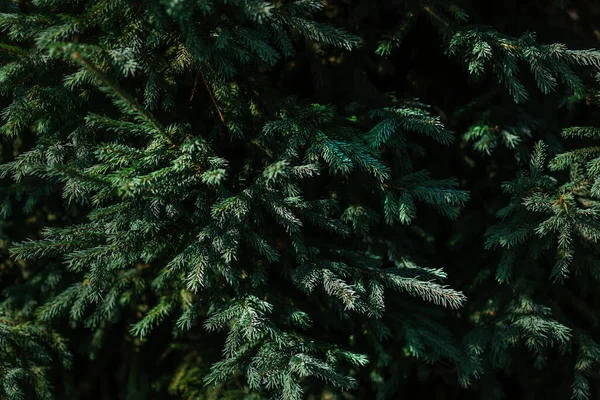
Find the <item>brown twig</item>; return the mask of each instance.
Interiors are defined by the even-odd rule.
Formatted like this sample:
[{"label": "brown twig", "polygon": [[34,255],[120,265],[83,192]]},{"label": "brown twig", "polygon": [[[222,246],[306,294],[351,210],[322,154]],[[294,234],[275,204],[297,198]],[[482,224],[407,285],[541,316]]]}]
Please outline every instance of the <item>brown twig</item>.
[{"label": "brown twig", "polygon": [[226,126],[226,123],[222,113],[210,88],[205,78],[203,72],[199,71],[204,84],[207,90],[210,95],[212,100],[215,107],[224,126]]},{"label": "brown twig", "polygon": [[196,75],[193,88],[192,93],[189,100],[192,101],[194,96],[197,89],[198,78],[200,70],[198,70]]},{"label": "brown twig", "polygon": [[446,27],[447,27],[450,25],[446,20],[441,17],[429,6],[425,5],[424,7],[423,5],[423,10],[427,12],[429,14],[435,19]]}]

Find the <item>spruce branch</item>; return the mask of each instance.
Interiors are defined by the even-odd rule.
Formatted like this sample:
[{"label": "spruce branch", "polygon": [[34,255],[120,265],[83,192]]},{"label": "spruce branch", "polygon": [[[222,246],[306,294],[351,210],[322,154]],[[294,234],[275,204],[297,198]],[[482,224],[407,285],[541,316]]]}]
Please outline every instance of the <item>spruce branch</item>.
[{"label": "spruce branch", "polygon": [[91,72],[96,77],[103,82],[106,86],[110,88],[113,93],[132,108],[137,113],[144,119],[172,145],[176,147],[176,144],[159,121],[151,114],[144,109],[134,98],[124,91],[111,79],[88,60],[79,54],[79,51],[72,54],[72,59],[78,62]]},{"label": "spruce branch", "polygon": [[0,43],[0,50],[5,52],[14,56],[25,56],[28,52],[24,49],[19,47],[6,44],[2,43]]}]

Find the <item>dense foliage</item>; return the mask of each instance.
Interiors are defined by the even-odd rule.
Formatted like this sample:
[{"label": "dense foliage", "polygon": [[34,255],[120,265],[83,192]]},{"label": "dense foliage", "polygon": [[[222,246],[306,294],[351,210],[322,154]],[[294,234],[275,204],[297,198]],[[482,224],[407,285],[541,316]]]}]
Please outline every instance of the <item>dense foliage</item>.
[{"label": "dense foliage", "polygon": [[305,399],[394,399],[410,393],[425,399],[600,398],[600,157],[598,117],[600,69],[599,32],[593,28],[600,9],[593,1],[569,1],[368,0],[6,0],[0,3],[1,198],[0,217],[0,398],[13,399]]}]

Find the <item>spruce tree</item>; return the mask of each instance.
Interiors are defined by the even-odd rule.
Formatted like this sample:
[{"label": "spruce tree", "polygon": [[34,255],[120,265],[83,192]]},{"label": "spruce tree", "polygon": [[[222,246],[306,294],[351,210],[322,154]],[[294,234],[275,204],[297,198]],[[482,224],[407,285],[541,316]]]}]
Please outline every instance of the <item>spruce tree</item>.
[{"label": "spruce tree", "polygon": [[[598,391],[598,239],[598,129],[593,126],[600,52],[580,46],[570,47],[525,30],[516,32],[475,4],[450,0],[354,2],[231,0],[29,0],[4,2],[0,19],[0,91],[2,95],[2,301],[0,305],[0,395],[8,399],[101,398],[145,399],[154,398],[218,399],[391,398],[416,387],[423,396],[499,398],[517,384],[524,399],[556,392],[563,398],[589,399]],[[533,20],[532,13],[560,14],[566,4],[532,2],[517,22]]]}]

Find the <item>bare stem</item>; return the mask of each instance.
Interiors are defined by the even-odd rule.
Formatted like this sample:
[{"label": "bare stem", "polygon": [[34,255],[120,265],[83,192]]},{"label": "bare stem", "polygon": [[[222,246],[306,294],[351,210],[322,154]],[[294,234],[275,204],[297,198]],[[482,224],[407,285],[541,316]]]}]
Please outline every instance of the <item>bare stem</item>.
[{"label": "bare stem", "polygon": [[423,10],[427,12],[429,14],[436,20],[441,23],[446,27],[450,26],[449,25],[449,24],[446,20],[441,17],[430,7],[426,5],[424,7],[423,5]]},{"label": "bare stem", "polygon": [[207,90],[217,111],[223,125],[226,126],[226,123],[223,115],[218,105],[210,87],[207,82],[205,78],[203,73],[200,70],[200,75]]}]

